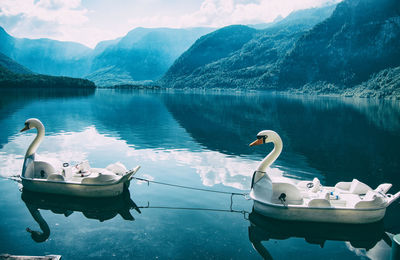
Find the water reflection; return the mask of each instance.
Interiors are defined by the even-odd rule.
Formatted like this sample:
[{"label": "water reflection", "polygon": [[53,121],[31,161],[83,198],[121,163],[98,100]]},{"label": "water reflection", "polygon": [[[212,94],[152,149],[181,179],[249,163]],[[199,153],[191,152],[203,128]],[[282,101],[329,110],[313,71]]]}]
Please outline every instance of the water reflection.
[{"label": "water reflection", "polygon": [[[37,153],[67,162],[87,160],[98,168],[119,160],[129,168],[142,165],[138,177],[175,184],[233,192],[244,192],[249,189],[252,172],[271,147],[249,148],[249,143],[261,129],[274,129],[281,135],[284,143],[283,153],[269,173],[301,179],[317,177],[326,185],[357,178],[373,187],[383,182],[393,182],[393,190],[400,190],[400,153],[396,152],[400,144],[399,103],[353,101],[324,98],[313,98],[271,95],[254,92],[249,94],[203,94],[97,90],[94,94],[70,96],[46,97],[2,93],[0,111],[0,177],[8,177],[20,174],[24,153],[35,134],[21,135],[17,132],[28,117],[38,117],[46,126],[46,136]],[[258,257],[247,239],[248,222],[239,215],[222,212],[183,210],[191,207],[215,209],[229,209],[229,197],[159,186],[134,184],[129,188],[135,191],[135,201],[142,206],[151,201],[150,207],[164,206],[179,208],[173,211],[162,208],[149,210],[136,219],[134,227],[118,216],[108,221],[106,225],[83,218],[76,214],[66,218],[46,210],[41,212],[42,222],[34,203],[30,209],[39,220],[43,240],[50,234],[44,223],[48,221],[52,234],[46,245],[46,250],[60,253],[71,259],[81,258],[88,253],[97,258],[156,258],[238,258],[245,259]],[[32,217],[18,198],[18,189],[8,180],[1,180],[0,185],[4,193],[0,200],[0,211],[4,225],[0,226],[4,238],[0,250],[28,254],[43,254],[43,247],[31,241],[22,228],[31,225]],[[285,258],[308,259],[307,253],[322,254],[312,245],[298,242],[299,238],[291,238],[266,247],[273,257],[278,251]],[[371,255],[382,244],[382,240],[374,246],[353,247],[350,242],[325,243],[323,255],[332,254],[348,259]],[[384,225],[392,227],[391,232],[399,233],[398,218],[400,203],[388,208]],[[249,210],[252,201],[235,198],[235,210]],[[288,249],[287,242],[297,250]],[[100,241],[97,236],[105,236]]]},{"label": "water reflection", "polygon": [[[34,115],[41,112],[41,113],[45,112],[42,106],[53,100],[57,100],[58,107],[65,103],[73,102],[73,99],[88,98],[94,95],[96,89],[2,89],[0,97],[0,122],[2,127],[0,137],[0,150],[4,144],[8,143],[9,136],[17,132],[18,124],[20,124],[30,117],[35,117]],[[63,108],[64,113],[57,115],[58,120],[71,119],[68,114],[76,110],[76,106],[70,105]],[[9,119],[17,112],[26,109],[23,118],[16,118],[10,122]]]},{"label": "water reflection", "polygon": [[[249,239],[256,251],[265,259],[274,259],[268,248],[273,249],[274,244],[271,240],[288,240],[291,238],[297,238],[304,239],[307,243],[319,245],[322,249],[327,241],[341,241],[345,242],[350,251],[357,252],[358,255],[366,254],[374,255],[374,259],[386,259],[390,256],[392,239],[384,229],[383,221],[370,224],[340,224],[291,221],[283,221],[270,218],[252,212],[249,216],[250,225],[248,229]],[[291,250],[297,246],[293,244],[291,247],[287,247],[288,250]],[[295,243],[297,241],[291,240]]]},{"label": "water reflection", "polygon": [[[119,160],[129,168],[135,167],[135,163],[144,166],[144,170],[139,175],[146,174],[146,178],[163,177],[157,176],[157,172],[149,172],[148,164],[154,165],[156,163],[160,165],[163,162],[173,168],[182,166],[194,169],[201,179],[203,185],[208,186],[212,186],[220,184],[238,189],[245,190],[249,189],[251,178],[252,169],[256,168],[258,162],[250,159],[241,158],[237,156],[228,156],[219,152],[207,150],[202,150],[192,151],[185,149],[139,149],[126,143],[126,141],[108,135],[102,134],[93,125],[80,132],[63,132],[45,137],[39,149],[39,153],[47,158],[53,158],[59,161],[74,164],[86,160],[97,167],[102,167]],[[13,137],[13,141],[5,145],[0,153],[0,176],[8,178],[19,175],[22,169],[23,157],[24,153],[35,134],[28,134],[24,135],[18,134]],[[272,168],[270,174],[277,176],[282,176],[282,171],[277,168]],[[161,167],[166,171],[166,166]]]},{"label": "water reflection", "polygon": [[135,209],[138,213],[142,213],[133,200],[131,199],[129,190],[125,188],[122,194],[116,197],[106,198],[89,198],[50,194],[41,193],[23,190],[21,197],[33,218],[38,224],[41,231],[36,231],[29,228],[25,229],[31,234],[32,239],[38,243],[46,241],[50,235],[50,228],[46,221],[42,216],[39,209],[49,210],[56,214],[62,214],[66,217],[70,216],[73,212],[81,212],[87,219],[96,219],[101,222],[112,219],[119,214],[124,220],[132,221],[135,219],[130,212],[130,209]]},{"label": "water reflection", "polygon": [[315,97],[283,96],[255,92],[248,95],[213,94],[209,95],[176,93],[164,96],[164,101],[170,112],[179,123],[195,140],[206,148],[228,154],[261,158],[268,152],[263,149],[249,149],[248,144],[261,129],[272,129],[279,133],[283,140],[284,149],[276,164],[288,168],[289,172],[300,168],[300,178],[311,178],[305,173],[302,177],[302,172],[310,172],[311,175],[322,174],[324,182],[328,185],[353,178],[364,180],[368,179],[368,183],[373,186],[383,182],[393,182],[395,190],[400,188],[398,173],[400,169],[400,154],[397,149],[400,145],[400,106],[398,102],[371,101],[366,99],[339,99]]}]

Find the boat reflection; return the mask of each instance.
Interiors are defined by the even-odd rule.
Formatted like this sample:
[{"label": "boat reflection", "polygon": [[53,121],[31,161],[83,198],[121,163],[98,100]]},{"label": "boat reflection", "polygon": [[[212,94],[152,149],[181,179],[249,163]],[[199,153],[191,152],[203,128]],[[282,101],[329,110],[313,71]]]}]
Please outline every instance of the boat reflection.
[{"label": "boat reflection", "polygon": [[269,218],[261,215],[253,211],[249,216],[250,225],[248,228],[249,239],[256,251],[265,259],[273,259],[272,255],[262,243],[263,241],[276,240],[285,240],[291,238],[303,238],[307,243],[320,245],[322,249],[326,241],[341,241],[349,243],[352,248],[370,250],[374,248],[378,242],[383,241],[391,248],[392,240],[384,230],[383,221],[366,224],[345,224],[325,223],[290,221],[285,221]]},{"label": "boat reflection", "polygon": [[130,209],[135,209],[138,213],[142,213],[133,200],[131,199],[129,190],[125,188],[122,194],[116,197],[102,198],[91,198],[79,197],[41,193],[23,190],[21,197],[35,221],[39,224],[41,231],[36,231],[29,228],[25,229],[31,234],[32,239],[38,243],[46,241],[50,235],[50,228],[46,221],[42,216],[39,209],[50,210],[56,214],[63,214],[67,217],[71,215],[74,212],[81,212],[87,219],[96,219],[101,222],[112,219],[119,214],[125,220],[133,221],[135,219],[130,212]]}]

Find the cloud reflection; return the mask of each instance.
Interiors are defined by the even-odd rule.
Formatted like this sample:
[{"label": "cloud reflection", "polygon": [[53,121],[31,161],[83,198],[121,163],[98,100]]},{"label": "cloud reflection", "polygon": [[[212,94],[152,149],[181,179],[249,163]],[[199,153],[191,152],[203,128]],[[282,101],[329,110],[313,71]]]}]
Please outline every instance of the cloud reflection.
[{"label": "cloud reflection", "polygon": [[[79,162],[87,159],[95,167],[102,167],[119,160],[129,168],[136,166],[129,164],[137,163],[143,165],[147,164],[151,165],[157,169],[163,169],[166,163],[172,167],[178,167],[179,171],[183,171],[181,167],[188,169],[193,169],[200,177],[202,184],[206,186],[211,186],[219,184],[243,190],[249,189],[252,174],[259,162],[243,157],[233,156],[229,156],[219,152],[207,150],[191,151],[184,149],[135,149],[135,147],[126,143],[126,141],[110,136],[99,133],[93,125],[80,132],[62,132],[56,135],[46,136],[37,152],[42,156],[56,159],[63,162]],[[9,142],[0,151],[0,176],[6,178],[20,174],[25,152],[35,134],[19,134],[12,137]],[[148,179],[153,179],[156,174],[148,171],[144,171],[142,176]],[[282,171],[275,168],[270,171],[273,176],[282,176]]]}]

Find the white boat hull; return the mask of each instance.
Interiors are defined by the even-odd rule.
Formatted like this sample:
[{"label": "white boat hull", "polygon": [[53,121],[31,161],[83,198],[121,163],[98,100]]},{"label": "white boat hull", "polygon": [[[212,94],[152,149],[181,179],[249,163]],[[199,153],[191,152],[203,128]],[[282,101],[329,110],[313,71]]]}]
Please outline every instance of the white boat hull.
[{"label": "white boat hull", "polygon": [[22,184],[24,188],[30,191],[48,193],[67,195],[73,196],[86,197],[113,197],[122,194],[124,185],[126,185],[122,182],[114,184],[79,184],[75,183],[59,182],[51,182],[43,180],[26,179],[22,179]]},{"label": "white boat hull", "polygon": [[274,204],[270,204],[254,200],[254,211],[265,216],[277,219],[295,221],[325,222],[332,223],[338,223],[361,224],[377,222],[383,218],[385,214],[386,208],[366,209],[329,208],[315,208],[307,207],[287,206]]},{"label": "white boat hull", "polygon": [[131,177],[138,171],[140,167],[138,166],[133,170],[129,172],[118,180],[119,181],[104,183],[83,183],[63,181],[53,181],[44,179],[32,178],[21,177],[22,181],[23,188],[30,191],[36,192],[58,194],[71,196],[86,197],[114,197],[122,194],[124,189],[124,185],[129,185]]}]

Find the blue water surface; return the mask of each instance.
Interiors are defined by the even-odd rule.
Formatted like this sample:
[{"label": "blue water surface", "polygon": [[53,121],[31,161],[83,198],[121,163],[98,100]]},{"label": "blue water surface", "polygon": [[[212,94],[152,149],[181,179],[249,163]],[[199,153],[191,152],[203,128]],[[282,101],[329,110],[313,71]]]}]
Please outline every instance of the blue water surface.
[{"label": "blue water surface", "polygon": [[[132,180],[129,190],[120,197],[95,201],[26,193],[15,180],[21,172],[24,153],[35,135],[35,131],[19,133],[27,118],[38,117],[46,126],[46,136],[37,153],[71,163],[88,160],[93,167],[104,167],[119,160],[130,169],[141,164],[137,177],[160,182],[205,189],[237,193],[249,192],[252,174],[258,163],[273,147],[269,145],[249,148],[248,144],[255,140],[257,132],[269,128],[280,134],[284,144],[283,152],[270,169],[269,174],[301,180],[317,177],[325,185],[334,185],[339,181],[351,181],[354,177],[374,188],[382,182],[393,183],[392,193],[400,190],[400,102],[378,100],[279,95],[261,92],[178,92],[99,89],[95,91],[46,91],[42,90],[2,91],[0,98],[0,232],[1,236],[0,253],[23,255],[59,254],[65,259],[260,259],[264,258],[281,259],[386,259],[390,257],[390,236],[400,232],[398,220],[400,209],[398,201],[388,208],[384,222],[361,229],[345,226],[293,224],[263,218],[252,212],[252,202],[239,195],[223,194],[181,188]],[[35,241],[25,228],[39,231],[44,222],[50,231],[44,233],[42,241]],[[43,218],[35,221],[34,215]],[[323,231],[316,235],[315,230]]]}]

